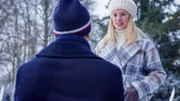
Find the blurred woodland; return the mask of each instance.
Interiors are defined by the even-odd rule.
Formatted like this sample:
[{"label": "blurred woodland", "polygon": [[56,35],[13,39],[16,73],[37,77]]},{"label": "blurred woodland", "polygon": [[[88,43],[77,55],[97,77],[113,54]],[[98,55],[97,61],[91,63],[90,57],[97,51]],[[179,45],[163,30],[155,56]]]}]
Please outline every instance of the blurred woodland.
[{"label": "blurred woodland", "polygon": [[[53,32],[53,21],[52,19],[53,15],[53,11],[57,4],[57,0],[0,0],[0,63],[0,89],[3,84],[5,88],[3,99],[3,101],[12,101],[13,88],[15,83],[15,76],[17,68],[22,64],[32,59],[41,49],[45,47],[55,39]],[[180,101],[180,84],[180,5],[176,5],[173,0],[134,0],[138,7],[137,17],[135,20],[138,27],[147,34],[151,37],[159,51],[162,62],[165,69],[168,75],[166,80],[155,93],[151,101],[168,101],[173,87],[176,89],[174,101]],[[93,52],[93,50],[98,42],[106,33],[108,24],[109,16],[104,16],[103,18],[99,18],[98,15],[94,15],[92,12],[99,9],[94,8],[97,7],[96,0],[80,0],[88,9],[91,14],[92,24],[92,29],[89,42]]]}]

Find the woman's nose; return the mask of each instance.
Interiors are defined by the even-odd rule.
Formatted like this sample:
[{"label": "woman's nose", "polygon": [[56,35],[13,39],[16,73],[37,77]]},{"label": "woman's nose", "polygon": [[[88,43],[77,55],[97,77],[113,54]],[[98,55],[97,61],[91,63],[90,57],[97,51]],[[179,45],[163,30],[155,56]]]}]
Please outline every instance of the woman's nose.
[{"label": "woman's nose", "polygon": [[122,17],[121,16],[117,16],[117,20],[122,20]]}]

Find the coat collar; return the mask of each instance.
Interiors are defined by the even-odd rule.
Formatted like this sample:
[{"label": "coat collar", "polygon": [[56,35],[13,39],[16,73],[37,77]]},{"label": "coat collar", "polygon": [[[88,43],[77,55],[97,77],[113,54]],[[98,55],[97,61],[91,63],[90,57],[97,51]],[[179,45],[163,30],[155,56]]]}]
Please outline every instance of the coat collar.
[{"label": "coat collar", "polygon": [[121,59],[123,59],[122,63],[121,64],[122,67],[124,67],[131,58],[137,53],[140,48],[140,47],[137,42],[135,43],[133,43],[129,45],[124,45],[119,49],[117,53],[118,53],[118,57]]},{"label": "coat collar", "polygon": [[129,45],[128,44],[127,42],[123,44],[121,48],[119,49],[117,53],[119,58],[122,60],[123,60],[121,64],[122,67],[124,67],[131,58],[137,53],[140,48],[139,42],[142,40],[142,33],[139,33],[136,41],[133,43]]},{"label": "coat collar", "polygon": [[[131,58],[137,53],[140,48],[140,47],[138,43],[140,42],[141,38],[141,36],[139,36],[136,42],[133,43],[129,45],[126,44],[128,43],[124,43],[120,48],[118,51],[116,45],[111,43],[106,44],[105,49],[104,49],[108,54],[105,55],[105,59],[109,60],[110,61],[111,61],[117,65],[121,67],[124,67]],[[118,60],[116,60],[117,58],[118,56]]]},{"label": "coat collar", "polygon": [[44,48],[41,52],[36,55],[36,57],[43,57],[58,58],[60,57],[65,58],[69,57],[70,58],[89,57],[96,57],[91,51],[90,46],[86,40],[84,38],[77,35],[69,34],[65,35],[62,35],[58,37],[57,38],[57,39],[48,46]]}]

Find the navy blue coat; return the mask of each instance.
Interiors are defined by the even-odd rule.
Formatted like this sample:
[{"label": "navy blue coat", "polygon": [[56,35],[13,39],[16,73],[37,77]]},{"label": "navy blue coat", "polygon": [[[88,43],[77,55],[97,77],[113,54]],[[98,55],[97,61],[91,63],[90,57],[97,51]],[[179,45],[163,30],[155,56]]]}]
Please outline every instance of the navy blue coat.
[{"label": "navy blue coat", "polygon": [[39,53],[37,54],[35,58],[19,67],[17,73],[16,77],[15,94],[15,101],[124,101],[123,94],[124,93],[121,73],[119,68],[112,64],[100,58],[90,51],[90,47],[87,41],[83,38],[76,35],[68,34],[70,35],[61,35],[53,42]]}]

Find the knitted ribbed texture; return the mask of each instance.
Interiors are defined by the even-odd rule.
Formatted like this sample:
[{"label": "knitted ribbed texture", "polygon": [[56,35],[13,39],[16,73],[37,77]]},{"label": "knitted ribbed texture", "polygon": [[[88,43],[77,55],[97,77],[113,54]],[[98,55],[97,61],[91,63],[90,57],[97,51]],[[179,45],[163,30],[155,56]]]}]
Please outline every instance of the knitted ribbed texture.
[{"label": "knitted ribbed texture", "polygon": [[118,9],[123,9],[127,11],[131,14],[132,17],[135,17],[137,12],[137,7],[133,0],[111,0],[111,1],[109,5],[109,9],[108,7],[110,16],[111,16],[113,10]]},{"label": "knitted ribbed texture", "polygon": [[90,15],[87,9],[81,4],[79,0],[59,0],[59,3],[55,9],[54,12],[53,21],[54,19],[54,33],[56,36],[64,34],[76,34],[82,36],[84,36],[90,33],[91,29],[91,22]]},{"label": "knitted ribbed texture", "polygon": [[117,46],[117,50],[119,50],[122,45],[126,42],[127,32],[126,34],[126,29],[120,31],[116,30],[115,31],[115,37]]}]

